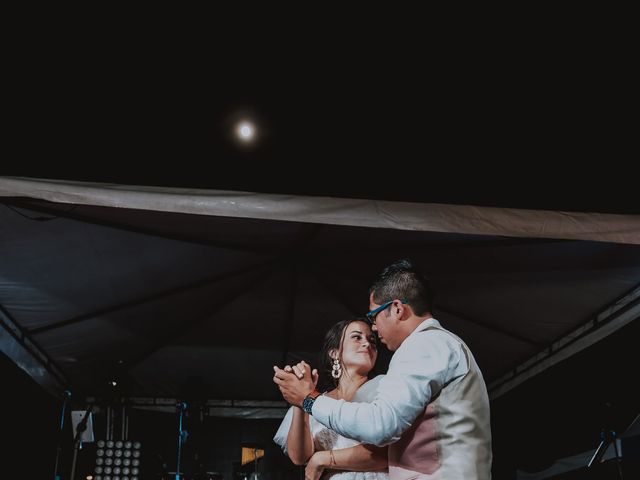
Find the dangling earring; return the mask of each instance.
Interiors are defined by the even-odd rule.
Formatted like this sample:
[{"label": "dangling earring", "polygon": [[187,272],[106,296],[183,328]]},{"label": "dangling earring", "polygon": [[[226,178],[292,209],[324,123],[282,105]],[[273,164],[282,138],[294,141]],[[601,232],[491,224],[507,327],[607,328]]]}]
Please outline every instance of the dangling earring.
[{"label": "dangling earring", "polygon": [[334,358],[332,368],[331,374],[334,379],[339,379],[342,373],[340,362],[338,358]]}]

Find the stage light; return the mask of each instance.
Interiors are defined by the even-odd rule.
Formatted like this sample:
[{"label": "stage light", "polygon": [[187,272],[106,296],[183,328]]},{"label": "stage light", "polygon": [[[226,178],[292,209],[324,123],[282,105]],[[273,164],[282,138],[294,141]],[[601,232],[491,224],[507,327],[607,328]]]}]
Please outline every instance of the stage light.
[{"label": "stage light", "polygon": [[140,442],[122,441],[107,441],[99,440],[96,445],[106,447],[96,449],[96,455],[94,471],[95,475],[93,480],[138,480],[140,473],[140,459],[142,455]]},{"label": "stage light", "polygon": [[246,465],[252,462],[254,463],[254,471],[249,478],[253,479],[259,479],[260,477],[258,470],[258,459],[263,458],[265,454],[265,450],[257,448],[255,447],[242,447],[241,465]]},{"label": "stage light", "polygon": [[252,462],[257,461],[257,459],[264,457],[265,453],[264,449],[250,448],[246,447],[242,447],[241,460],[241,465],[245,465]]}]

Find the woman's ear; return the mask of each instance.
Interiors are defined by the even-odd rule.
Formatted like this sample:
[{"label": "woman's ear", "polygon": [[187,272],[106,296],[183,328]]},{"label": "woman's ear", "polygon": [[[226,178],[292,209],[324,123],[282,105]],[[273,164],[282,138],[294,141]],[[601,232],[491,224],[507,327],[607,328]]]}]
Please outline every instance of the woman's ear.
[{"label": "woman's ear", "polygon": [[337,349],[332,349],[329,351],[329,355],[331,359],[336,360],[334,359],[338,358],[338,353]]}]

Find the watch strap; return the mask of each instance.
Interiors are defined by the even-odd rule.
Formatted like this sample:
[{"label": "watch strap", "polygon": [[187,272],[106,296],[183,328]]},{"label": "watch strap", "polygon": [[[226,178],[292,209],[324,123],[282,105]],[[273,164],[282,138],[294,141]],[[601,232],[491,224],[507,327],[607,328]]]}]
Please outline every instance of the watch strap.
[{"label": "watch strap", "polygon": [[316,399],[320,394],[321,393],[316,390],[315,389],[307,395],[304,399],[302,403],[302,408],[306,413],[311,414],[313,405]]}]

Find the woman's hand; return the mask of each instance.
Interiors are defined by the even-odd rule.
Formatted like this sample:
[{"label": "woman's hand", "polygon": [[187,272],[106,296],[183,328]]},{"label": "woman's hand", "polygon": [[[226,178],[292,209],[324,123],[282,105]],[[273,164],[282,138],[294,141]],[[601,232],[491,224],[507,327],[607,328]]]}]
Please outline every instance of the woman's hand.
[{"label": "woman's hand", "polygon": [[287,372],[294,373],[298,379],[303,379],[307,372],[311,371],[312,378],[314,386],[316,386],[319,378],[317,369],[310,370],[312,369],[305,361],[301,361],[296,364],[297,365],[291,366],[288,365],[283,368]]},{"label": "woman's hand", "polygon": [[330,461],[330,456],[329,451],[324,450],[322,451],[318,451],[313,454],[309,460],[305,469],[305,480],[319,480],[323,473],[326,465],[328,465]]},{"label": "woman's hand", "polygon": [[[274,374],[273,381],[277,384],[284,399],[290,404],[302,408],[303,401],[306,396],[315,389],[318,379],[318,373],[316,368],[312,370],[307,363],[303,361],[298,363],[295,367],[298,371],[296,375],[294,368],[288,365],[283,369],[274,366]],[[307,374],[310,370],[312,375]]]}]

